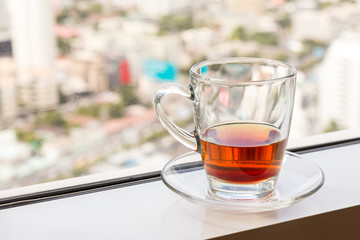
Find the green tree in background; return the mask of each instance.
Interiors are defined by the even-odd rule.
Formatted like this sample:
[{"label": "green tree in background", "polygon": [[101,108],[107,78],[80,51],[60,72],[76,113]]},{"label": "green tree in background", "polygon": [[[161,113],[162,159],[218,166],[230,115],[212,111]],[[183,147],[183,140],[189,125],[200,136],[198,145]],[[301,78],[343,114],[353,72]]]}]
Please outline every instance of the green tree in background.
[{"label": "green tree in background", "polygon": [[94,4],[90,6],[90,10],[89,10],[91,14],[99,14],[103,13],[103,8],[101,4]]},{"label": "green tree in background", "polygon": [[25,131],[20,129],[16,129],[15,131],[16,137],[19,141],[26,142],[26,143],[37,142],[41,143],[42,141],[42,139],[38,137],[34,131]]},{"label": "green tree in background", "polygon": [[159,34],[163,34],[167,32],[178,32],[189,29],[194,27],[193,24],[193,20],[192,13],[190,12],[185,12],[181,14],[172,14],[164,16],[159,20]]},{"label": "green tree in background", "polygon": [[37,134],[33,131],[27,131],[19,129],[17,129],[15,130],[16,138],[20,141],[29,144],[32,150],[32,152],[34,155],[38,155],[40,150],[43,143],[43,139],[37,136]]},{"label": "green tree in background", "polygon": [[252,34],[251,35],[251,40],[258,42],[259,44],[270,45],[277,45],[278,43],[278,38],[276,34],[271,32],[257,32]]},{"label": "green tree in background", "polygon": [[123,100],[122,99],[124,106],[132,105],[140,103],[140,101],[135,92],[135,88],[131,86],[121,86],[115,91],[117,92],[121,95]]},{"label": "green tree in background", "polygon": [[277,22],[279,26],[285,29],[291,29],[292,23],[290,14],[283,14],[282,16],[277,19]]},{"label": "green tree in background", "polygon": [[254,41],[260,43],[258,44],[271,45],[277,45],[278,43],[278,38],[276,34],[271,32],[258,32],[250,33],[242,26],[238,26],[231,35],[231,39],[233,40],[250,41]]},{"label": "green tree in background", "polygon": [[100,115],[100,110],[101,106],[99,105],[90,105],[92,106],[84,107],[80,107],[77,111],[78,114],[83,115],[91,116],[95,117],[99,117]]},{"label": "green tree in background", "polygon": [[54,110],[46,112],[45,116],[41,118],[40,119],[39,123],[44,124],[46,124],[59,127],[66,128],[68,125],[67,121],[64,118],[58,111]]},{"label": "green tree in background", "polygon": [[324,130],[323,132],[325,133],[330,132],[341,130],[341,128],[338,123],[334,120],[331,120],[327,126]]},{"label": "green tree in background", "polygon": [[248,35],[248,34],[245,28],[241,26],[237,27],[234,31],[231,36],[231,39],[236,40],[247,41],[249,36]]},{"label": "green tree in background", "polygon": [[123,102],[119,102],[121,103],[111,104],[109,107],[109,114],[111,118],[120,118],[124,116],[124,112],[125,108],[123,107],[125,107]]},{"label": "green tree in background", "polygon": [[326,48],[327,46],[327,44],[323,42],[314,40],[312,39],[305,39],[302,41],[303,47],[303,49],[301,53],[300,52],[300,56],[306,56],[311,54],[313,50],[317,47]]},{"label": "green tree in background", "polygon": [[71,51],[71,39],[59,38],[57,38],[57,46],[60,52],[60,55],[68,55]]}]

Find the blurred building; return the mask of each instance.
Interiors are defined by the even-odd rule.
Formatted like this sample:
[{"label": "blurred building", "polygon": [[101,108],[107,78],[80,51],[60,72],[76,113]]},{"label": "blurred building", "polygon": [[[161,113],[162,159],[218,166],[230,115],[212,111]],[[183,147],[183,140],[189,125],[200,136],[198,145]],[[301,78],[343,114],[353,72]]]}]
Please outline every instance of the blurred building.
[{"label": "blurred building", "polygon": [[43,0],[34,0],[30,1],[26,0],[13,0],[8,1],[12,36],[15,60],[19,68],[27,70],[30,68],[53,68],[56,55],[56,50],[54,30],[54,18],[52,10],[51,1]]},{"label": "blurred building", "polygon": [[143,74],[139,79],[138,85],[139,97],[140,95],[143,102],[148,102],[152,101],[154,95],[157,88],[161,83],[168,82],[173,82],[178,80],[178,57],[181,52],[181,44],[180,39],[176,36],[153,36],[143,40],[144,52]]},{"label": "blurred building", "polygon": [[178,13],[187,9],[193,8],[197,5],[195,4],[200,4],[200,3],[205,1],[203,0],[184,0],[180,1],[166,0],[150,0],[146,1],[137,1],[137,6],[141,15],[150,18],[157,18],[166,15]]},{"label": "blurred building", "polygon": [[10,26],[9,18],[8,7],[5,1],[6,0],[0,0],[0,32],[2,32],[8,30],[9,30]]},{"label": "blurred building", "polygon": [[293,38],[297,40],[310,39],[327,42],[332,40],[339,34],[342,29],[348,25],[358,25],[360,20],[360,4],[342,3],[331,5],[323,9],[319,9],[316,2],[312,0],[308,1],[297,1],[296,6],[296,10],[291,14],[292,18],[292,32]]},{"label": "blurred building", "polygon": [[54,28],[54,19],[51,2],[46,0],[12,0],[7,2],[9,11],[11,34],[13,54],[17,69],[17,74],[16,78],[19,89],[19,101],[25,109],[39,109],[53,107],[57,105],[58,101],[58,96],[55,78],[54,77],[54,66],[56,55],[56,50]]},{"label": "blurred building", "polygon": [[7,36],[0,36],[0,57],[3,57],[12,56],[12,50],[11,39],[6,37]]},{"label": "blurred building", "polygon": [[296,92],[294,102],[294,106],[291,126],[290,135],[290,139],[298,139],[307,136],[320,133],[319,129],[317,127],[317,112],[318,110],[316,102],[317,96],[317,87],[315,82],[308,80],[306,75],[301,71],[298,70],[297,73],[296,88]]},{"label": "blurred building", "polygon": [[11,56],[12,54],[11,44],[10,29],[9,15],[7,6],[4,0],[0,0],[0,57],[5,56]]},{"label": "blurred building", "polygon": [[57,61],[58,69],[64,74],[60,80],[61,89],[65,95],[69,95],[86,92],[97,93],[104,91],[109,89],[109,82],[107,76],[106,67],[106,62],[104,58],[97,54],[90,52],[82,51],[67,57],[62,58]]},{"label": "blurred building", "polygon": [[216,19],[216,24],[223,35],[217,37],[225,37],[222,41],[227,41],[234,31],[236,29],[239,27],[244,27],[247,31],[252,33],[257,32],[276,32],[278,29],[278,25],[276,22],[273,14],[269,13],[268,9],[275,4],[269,1],[259,0],[244,0],[240,1],[234,0],[224,0],[222,7],[222,12],[218,12],[216,18],[214,18],[211,15],[209,21],[213,21]]},{"label": "blurred building", "polygon": [[226,9],[231,13],[236,14],[236,13],[241,14],[245,14],[260,15],[265,13],[267,5],[267,1],[261,0],[244,0],[240,1],[236,0],[224,0],[224,4]]},{"label": "blurred building", "polygon": [[345,128],[360,128],[360,107],[359,109],[360,96],[360,31],[356,31],[345,32],[337,38],[332,41],[330,45],[327,53],[321,66],[319,77],[319,93],[320,121],[324,129],[332,120],[339,126]]},{"label": "blurred building", "polygon": [[325,42],[329,41],[335,37],[338,33],[340,29],[339,21],[326,11],[319,11],[315,9],[305,9],[294,12],[292,16],[292,33],[293,37],[297,40],[312,39],[320,41],[325,41]]},{"label": "blurred building", "polygon": [[182,32],[181,36],[181,40],[184,42],[184,46],[187,52],[194,54],[198,53],[199,54],[203,54],[211,49],[208,48],[210,47],[216,43],[219,39],[218,33],[216,30],[209,28],[199,28],[197,29],[190,29]]},{"label": "blurred building", "polygon": [[83,51],[85,52],[79,52],[75,55],[74,55],[72,60],[74,65],[71,65],[69,70],[71,75],[77,75],[83,78],[87,85],[89,91],[94,93],[98,93],[108,89],[108,81],[106,75],[106,64],[105,59],[101,56],[97,54],[89,52]]},{"label": "blurred building", "polygon": [[15,78],[16,74],[16,70],[14,62],[11,58],[6,58],[2,57],[4,58],[0,58],[0,126],[5,123],[10,121],[16,117],[18,109],[17,106],[16,85]]}]

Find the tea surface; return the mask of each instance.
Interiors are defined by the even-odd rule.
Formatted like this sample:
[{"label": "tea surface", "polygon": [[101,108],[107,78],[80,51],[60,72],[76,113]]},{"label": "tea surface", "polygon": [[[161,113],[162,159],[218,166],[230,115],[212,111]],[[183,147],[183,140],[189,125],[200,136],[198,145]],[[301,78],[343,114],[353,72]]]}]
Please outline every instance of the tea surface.
[{"label": "tea surface", "polygon": [[222,181],[238,184],[250,184],[263,181],[277,175],[280,169],[285,151],[287,139],[282,138],[278,129],[270,125],[254,123],[227,123],[229,124],[218,125],[208,128],[201,137],[202,151],[202,158],[205,169],[208,174]]}]

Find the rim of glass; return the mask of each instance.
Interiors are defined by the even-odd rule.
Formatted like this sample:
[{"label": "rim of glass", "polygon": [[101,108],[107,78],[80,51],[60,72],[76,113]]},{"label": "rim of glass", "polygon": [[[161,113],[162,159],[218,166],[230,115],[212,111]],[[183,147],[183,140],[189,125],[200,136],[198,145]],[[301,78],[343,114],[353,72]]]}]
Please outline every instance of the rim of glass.
[{"label": "rim of glass", "polygon": [[[280,81],[284,81],[290,78],[295,78],[297,71],[295,67],[287,63],[280,61],[272,59],[261,58],[241,57],[231,57],[229,58],[218,58],[206,60],[201,62],[197,63],[191,67],[190,72],[191,75],[197,78],[201,78],[203,81],[208,82],[220,84],[262,84]],[[205,66],[213,65],[218,64],[235,64],[233,63],[244,64],[261,64],[271,66],[282,66],[288,69],[290,73],[280,77],[250,81],[246,80],[247,81],[231,81],[227,80],[225,81],[221,79],[217,78],[208,77],[205,75],[198,73],[195,71]]]}]

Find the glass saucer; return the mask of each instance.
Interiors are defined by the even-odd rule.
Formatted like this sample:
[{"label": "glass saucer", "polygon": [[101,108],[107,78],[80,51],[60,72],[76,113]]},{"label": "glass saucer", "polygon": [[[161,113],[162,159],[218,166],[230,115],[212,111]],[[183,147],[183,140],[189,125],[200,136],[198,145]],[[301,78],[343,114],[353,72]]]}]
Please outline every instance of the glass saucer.
[{"label": "glass saucer", "polygon": [[240,212],[259,212],[275,210],[289,206],[297,202],[314,193],[321,188],[324,182],[325,178],[324,174],[320,167],[311,161],[305,159],[301,156],[290,152],[286,152],[282,169],[281,169],[274,193],[269,197],[263,199],[251,200],[231,200],[214,197],[210,192],[206,177],[204,168],[203,168],[200,154],[194,152],[190,152],[179,156],[169,161],[164,167],[161,174],[162,179],[166,186],[184,198],[194,203],[207,207],[220,210],[226,210]]}]

